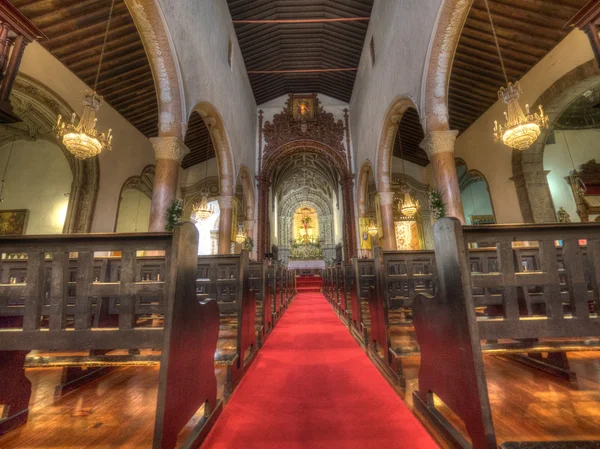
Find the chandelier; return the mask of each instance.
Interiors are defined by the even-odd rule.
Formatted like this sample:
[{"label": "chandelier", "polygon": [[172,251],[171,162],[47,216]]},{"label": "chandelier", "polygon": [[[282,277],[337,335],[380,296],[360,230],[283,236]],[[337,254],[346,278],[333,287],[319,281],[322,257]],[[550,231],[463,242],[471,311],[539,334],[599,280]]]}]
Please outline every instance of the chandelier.
[{"label": "chandelier", "polygon": [[112,0],[95,80],[92,93],[86,92],[82,103],[84,107],[82,115],[78,123],[76,125],[76,114],[73,113],[70,122],[64,122],[61,115],[59,115],[55,129],[56,135],[58,139],[75,158],[83,160],[96,156],[104,150],[112,150],[112,131],[110,128],[107,133],[100,133],[96,128],[97,119],[95,114],[100,108],[102,101],[102,97],[97,94],[97,87],[102,63],[105,52],[108,35],[114,7],[115,0]]},{"label": "chandelier", "polygon": [[414,217],[417,213],[419,209],[420,205],[418,200],[414,201],[410,194],[410,190],[406,184],[405,184],[403,188],[403,198],[399,205],[399,209],[402,215],[410,218]]},{"label": "chandelier", "polygon": [[235,239],[237,243],[241,245],[242,244],[246,241],[247,237],[246,233],[244,231],[242,222],[238,224],[238,230]]},{"label": "chandelier", "polygon": [[502,87],[498,93],[498,98],[503,100],[507,107],[508,111],[504,113],[506,122],[502,125],[495,121],[494,124],[494,137],[496,141],[500,141],[511,148],[519,150],[525,150],[531,146],[537,139],[541,133],[541,128],[548,128],[548,117],[544,115],[543,108],[539,104],[539,112],[531,113],[529,105],[525,105],[526,114],[524,113],[520,105],[519,100],[522,91],[518,81],[514,83],[509,82],[501,52],[488,1],[484,0],[485,2],[492,31],[496,47],[507,87]]},{"label": "chandelier", "polygon": [[420,206],[418,201],[413,200],[410,194],[410,189],[406,181],[405,162],[403,156],[403,145],[400,136],[399,130],[397,131],[400,145],[400,157],[402,161],[402,170],[404,181],[401,188],[403,195],[403,197],[399,204],[399,210],[403,216],[410,218],[414,217],[418,211]]},{"label": "chandelier", "polygon": [[368,233],[371,237],[375,237],[378,233],[378,229],[373,219],[372,221],[371,219],[370,224],[367,230]]},{"label": "chandelier", "polygon": [[210,149],[208,142],[209,137],[207,133],[205,145],[206,150],[205,159],[205,175],[204,179],[205,187],[201,190],[202,196],[200,203],[193,206],[192,211],[198,221],[205,221],[213,215],[214,211],[214,206],[209,206],[208,201],[208,188],[206,187],[208,180],[207,181],[208,161],[208,153]]},{"label": "chandelier", "polygon": [[198,221],[204,221],[211,217],[214,212],[214,206],[209,205],[207,195],[204,191],[200,203],[193,206],[192,211]]}]

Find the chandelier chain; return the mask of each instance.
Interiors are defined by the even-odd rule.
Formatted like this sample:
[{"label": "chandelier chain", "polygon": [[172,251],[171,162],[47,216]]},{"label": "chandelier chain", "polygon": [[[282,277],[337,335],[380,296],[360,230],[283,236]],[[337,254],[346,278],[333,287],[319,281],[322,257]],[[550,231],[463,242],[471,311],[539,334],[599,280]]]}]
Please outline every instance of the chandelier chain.
[{"label": "chandelier chain", "polygon": [[100,56],[99,62],[95,78],[94,84],[93,91],[96,92],[100,74],[102,64],[105,52],[108,36],[109,31],[114,9],[115,0],[112,0],[107,23],[106,29],[102,46]]},{"label": "chandelier chain", "polygon": [[494,39],[500,62],[504,78],[507,85],[509,84],[509,82],[506,70],[502,56],[496,31],[493,21],[491,11],[489,5],[488,0],[484,0],[488,15],[491,27],[492,32]]}]

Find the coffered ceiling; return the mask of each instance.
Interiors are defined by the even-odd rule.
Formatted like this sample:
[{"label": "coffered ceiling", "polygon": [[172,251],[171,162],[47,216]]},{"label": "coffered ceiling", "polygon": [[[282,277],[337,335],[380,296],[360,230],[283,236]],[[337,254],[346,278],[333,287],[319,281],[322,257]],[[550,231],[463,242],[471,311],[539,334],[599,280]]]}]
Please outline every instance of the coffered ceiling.
[{"label": "coffered ceiling", "polygon": [[[103,96],[104,100],[147,137],[157,136],[158,114],[157,98],[152,74],[144,48],[132,18],[123,0],[116,0],[103,64],[98,86],[98,93]],[[107,0],[9,0],[16,7],[42,31],[48,38],[39,42],[88,86],[93,86],[107,22],[111,2]]]},{"label": "coffered ceiling", "polygon": [[373,0],[227,0],[244,60],[257,104],[261,104],[284,94],[318,92],[346,102],[350,99],[369,21]]},{"label": "coffered ceiling", "polygon": [[[588,0],[488,0],[506,67],[509,81],[513,82],[519,80],[567,35],[572,30],[563,28],[568,21],[585,5]],[[505,85],[490,26],[484,0],[474,0],[473,5],[463,29],[454,60],[449,87],[449,111],[451,128],[463,132],[478,118],[497,101],[497,92],[501,86]]]}]

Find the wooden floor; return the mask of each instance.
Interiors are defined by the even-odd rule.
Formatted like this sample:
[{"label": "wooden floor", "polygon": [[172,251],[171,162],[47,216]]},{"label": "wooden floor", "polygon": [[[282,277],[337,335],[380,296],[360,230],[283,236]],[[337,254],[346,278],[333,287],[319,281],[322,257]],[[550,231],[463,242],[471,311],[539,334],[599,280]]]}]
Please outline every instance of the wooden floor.
[{"label": "wooden floor", "polygon": [[[98,449],[119,448],[151,448],[158,378],[158,367],[128,367],[119,369],[55,401],[53,397],[54,388],[60,381],[60,369],[28,369],[27,374],[33,385],[32,405],[29,421],[27,425],[0,438],[0,449],[51,448],[55,449],[89,447]],[[570,353],[573,370],[578,374],[578,385],[574,387],[567,383],[513,361],[497,356],[484,356],[494,422],[499,442],[510,441],[547,440],[600,439],[600,352]],[[412,393],[417,387],[419,356],[402,358],[408,388],[401,395],[412,408]],[[221,397],[223,393],[225,368],[219,368],[218,375]]]}]

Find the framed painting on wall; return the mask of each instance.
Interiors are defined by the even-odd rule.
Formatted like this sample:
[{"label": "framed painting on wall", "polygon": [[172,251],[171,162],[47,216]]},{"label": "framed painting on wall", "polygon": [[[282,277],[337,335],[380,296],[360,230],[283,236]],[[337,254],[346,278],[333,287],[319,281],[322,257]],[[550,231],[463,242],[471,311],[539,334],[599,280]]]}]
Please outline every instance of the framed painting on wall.
[{"label": "framed painting on wall", "polygon": [[21,235],[25,234],[29,214],[29,210],[25,209],[19,210],[8,210],[0,211],[0,235]]},{"label": "framed painting on wall", "polygon": [[315,116],[315,94],[311,95],[292,95],[290,106],[292,111],[292,115],[295,120],[299,120],[303,121],[308,120],[314,120]]}]

